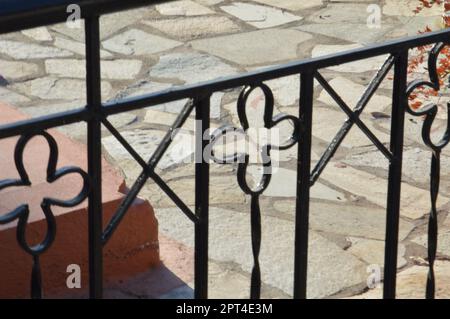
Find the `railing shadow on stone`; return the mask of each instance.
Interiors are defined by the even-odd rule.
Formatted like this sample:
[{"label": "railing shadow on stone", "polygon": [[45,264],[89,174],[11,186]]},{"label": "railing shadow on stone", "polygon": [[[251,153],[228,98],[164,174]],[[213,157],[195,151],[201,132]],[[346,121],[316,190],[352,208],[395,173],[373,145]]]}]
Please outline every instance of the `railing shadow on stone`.
[{"label": "railing shadow on stone", "polygon": [[[148,1],[88,0],[83,1],[47,0],[43,6],[37,6],[38,1],[15,1],[0,14],[0,34],[63,21],[67,18],[65,7],[68,3],[76,3],[80,5],[85,23],[87,86],[87,107],[0,126],[0,139],[21,135],[17,145],[15,160],[21,179],[0,181],[0,190],[7,187],[27,184],[27,177],[22,164],[23,148],[31,137],[38,135],[44,136],[52,149],[47,177],[51,181],[70,173],[78,173],[83,177],[84,187],[76,198],[65,202],[54,199],[44,199],[42,206],[49,227],[45,241],[36,247],[29,247],[23,237],[27,221],[27,206],[21,206],[10,212],[1,212],[0,225],[18,219],[17,239],[21,247],[33,257],[31,284],[31,297],[40,298],[42,290],[40,279],[39,255],[51,247],[56,228],[51,211],[51,205],[76,205],[87,197],[89,202],[89,282],[91,298],[102,298],[102,248],[109,240],[146,182],[152,179],[195,225],[195,298],[208,298],[208,250],[209,166],[210,160],[224,164],[239,161],[237,177],[241,190],[251,196],[251,234],[254,263],[251,280],[251,298],[259,298],[261,287],[259,256],[261,241],[261,220],[259,197],[269,185],[271,177],[270,149],[282,150],[298,145],[295,235],[294,298],[306,298],[310,188],[317,180],[353,126],[357,126],[389,161],[383,297],[395,299],[404,129],[405,113],[425,117],[422,132],[423,142],[430,148],[432,155],[430,191],[432,205],[429,219],[428,246],[429,273],[426,288],[426,298],[434,298],[435,290],[434,265],[438,235],[436,203],[439,191],[440,153],[450,140],[450,124],[439,142],[432,142],[430,130],[437,112],[437,105],[431,104],[417,111],[408,104],[408,98],[420,85],[439,90],[436,65],[438,53],[449,43],[450,31],[446,30],[388,42],[337,54],[294,62],[261,70],[198,84],[174,88],[151,94],[102,104],[101,95],[99,17],[103,14],[156,3],[161,1]],[[236,106],[243,132],[250,128],[246,113],[246,102],[250,93],[257,88],[263,91],[265,98],[264,127],[269,130],[284,120],[293,123],[293,130],[288,141],[280,145],[265,144],[260,151],[264,161],[262,179],[252,188],[247,184],[246,175],[249,162],[248,155],[236,153],[229,158],[218,158],[213,151],[209,159],[202,155],[231,129],[224,127],[210,133],[210,98],[213,93],[232,88],[243,88]],[[183,99],[189,100],[149,160],[143,159],[108,120],[108,116]],[[110,222],[103,229],[102,220],[101,189],[101,125],[105,126],[141,167],[142,171]],[[171,143],[173,132],[181,128],[194,109],[196,120],[195,211],[188,207],[154,170]],[[387,54],[387,59],[373,78],[353,110],[349,107],[321,74],[319,69]],[[311,171],[311,147],[314,81],[318,81],[348,117],[315,167]],[[87,173],[77,168],[71,167],[55,171],[58,145],[45,130],[82,121],[86,122],[88,133],[87,144],[89,165]],[[360,119],[360,115],[391,68],[394,69],[390,144],[387,148]],[[263,82],[290,75],[298,75],[301,86],[298,116],[286,115],[273,116],[274,99],[271,89]],[[407,84],[408,53],[410,49],[435,43],[429,55],[429,78]]]}]

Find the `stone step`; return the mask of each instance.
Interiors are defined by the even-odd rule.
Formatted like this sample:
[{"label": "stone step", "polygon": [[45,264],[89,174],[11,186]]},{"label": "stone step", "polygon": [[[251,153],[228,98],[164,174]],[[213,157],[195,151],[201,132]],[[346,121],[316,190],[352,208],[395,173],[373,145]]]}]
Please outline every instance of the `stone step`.
[{"label": "stone step", "polygon": [[[113,236],[104,249],[104,278],[106,282],[126,278],[145,271],[159,264],[158,224],[151,205],[146,201],[137,199]],[[49,146],[43,137],[36,137],[31,140],[24,151],[24,165],[32,183],[31,187],[15,187],[3,189],[0,193],[0,217],[26,202],[31,209],[27,227],[27,239],[30,244],[41,242],[46,233],[46,223],[40,204],[44,196],[65,200],[75,197],[81,189],[82,181],[80,177],[74,174],[68,175],[53,183],[46,183],[46,172],[49,155]],[[61,295],[73,293],[66,285],[68,265],[75,264],[81,266],[81,278],[82,290],[88,288],[88,228],[87,199],[83,203],[73,208],[52,207],[56,219],[57,231],[56,238],[50,249],[41,256],[41,263],[44,295]],[[0,227],[0,298],[28,297],[30,293],[30,279],[32,258],[20,248],[16,240],[16,221]],[[123,178],[115,168],[103,160],[103,220],[104,226],[110,219],[126,194],[126,186]],[[74,141],[57,131],[48,130],[58,144],[59,156],[57,167],[74,166],[87,170],[87,146]],[[0,180],[19,178],[14,162],[14,150],[18,137],[0,140]],[[27,117],[10,106],[0,103],[0,125],[28,119]]]}]

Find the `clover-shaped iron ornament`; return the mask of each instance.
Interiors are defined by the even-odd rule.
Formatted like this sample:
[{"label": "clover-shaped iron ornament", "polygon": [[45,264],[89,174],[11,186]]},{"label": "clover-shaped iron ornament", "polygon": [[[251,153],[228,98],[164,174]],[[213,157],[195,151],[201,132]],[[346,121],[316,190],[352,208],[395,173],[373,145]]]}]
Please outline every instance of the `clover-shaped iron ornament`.
[{"label": "clover-shaped iron ornament", "polygon": [[429,81],[421,80],[412,81],[407,88],[405,99],[406,108],[407,112],[414,116],[424,117],[422,129],[422,138],[426,146],[430,148],[432,152],[430,179],[431,208],[428,229],[428,253],[429,271],[427,280],[426,295],[427,298],[434,298],[435,294],[435,287],[434,264],[436,256],[438,231],[437,212],[436,204],[439,191],[440,177],[440,155],[442,150],[450,141],[450,103],[447,103],[447,121],[444,133],[436,143],[432,138],[432,126],[438,112],[438,105],[433,103],[429,103],[416,110],[408,102],[411,96],[415,95],[415,91],[423,87],[427,87],[436,91],[440,91],[440,83],[437,68],[438,57],[443,48],[449,44],[443,43],[438,43],[431,49],[428,61],[428,65]]},{"label": "clover-shaped iron ornament", "polygon": [[[272,171],[271,150],[285,150],[290,148],[298,142],[300,129],[300,123],[298,118],[294,116],[285,114],[279,114],[273,117],[274,107],[274,97],[271,90],[267,85],[262,83],[245,87],[240,93],[237,104],[237,111],[241,128],[236,128],[232,126],[226,125],[219,128],[212,133],[210,145],[212,159],[217,163],[225,164],[230,163],[238,163],[238,169],[237,173],[238,183],[242,190],[247,194],[251,196],[251,217],[252,247],[254,258],[254,264],[252,272],[250,297],[253,299],[260,297],[261,278],[259,262],[259,256],[261,244],[261,216],[259,202],[259,196],[264,193],[270,183]],[[214,146],[221,138],[226,136],[229,132],[239,132],[245,135],[250,126],[247,114],[247,106],[249,97],[256,89],[260,89],[263,94],[265,103],[263,120],[265,129],[270,130],[285,121],[292,122],[293,130],[288,140],[278,146],[271,143],[261,145],[258,150],[262,160],[263,172],[261,179],[254,187],[249,186],[247,179],[247,170],[249,166],[250,158],[249,154],[236,152],[230,156],[219,158],[214,154]]]},{"label": "clover-shaped iron ornament", "polygon": [[0,181],[0,190],[10,187],[32,186],[32,184],[26,171],[23,160],[24,152],[26,146],[31,139],[37,136],[44,137],[49,146],[50,152],[46,175],[46,179],[48,183],[52,183],[69,174],[78,174],[81,176],[83,183],[82,189],[78,195],[72,199],[66,200],[61,200],[49,197],[42,198],[41,206],[47,225],[47,230],[44,239],[39,243],[33,246],[29,245],[26,239],[26,232],[28,220],[30,212],[28,204],[22,204],[10,212],[0,216],[0,224],[7,224],[17,220],[16,238],[21,248],[33,257],[33,263],[31,279],[31,294],[32,298],[42,298],[42,292],[40,264],[39,257],[53,244],[56,234],[56,222],[55,217],[52,211],[52,206],[67,207],[73,207],[84,201],[88,195],[90,190],[90,180],[88,174],[78,167],[64,167],[57,170],[58,154],[58,147],[54,138],[46,132],[41,132],[34,134],[26,134],[21,136],[16,145],[14,155],[15,163],[20,179],[8,179]]}]

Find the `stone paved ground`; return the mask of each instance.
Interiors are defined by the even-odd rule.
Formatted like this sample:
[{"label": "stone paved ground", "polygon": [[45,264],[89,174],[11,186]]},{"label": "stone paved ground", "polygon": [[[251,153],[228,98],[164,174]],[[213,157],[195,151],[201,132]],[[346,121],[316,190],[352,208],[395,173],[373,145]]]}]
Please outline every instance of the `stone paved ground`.
[{"label": "stone paved ground", "polygon": [[[440,9],[427,10],[415,15],[412,11],[418,1],[394,0],[241,0],[184,0],[102,17],[102,50],[103,100],[112,100],[156,91],[178,85],[198,82],[303,58],[322,55],[413,34],[426,25],[437,28]],[[383,265],[387,162],[355,126],[312,191],[308,297],[381,297],[380,288],[366,292],[367,265]],[[36,116],[74,108],[84,103],[84,59],[83,30],[56,25],[2,36],[0,40],[0,72],[3,77],[0,88],[0,99],[20,107],[23,112]],[[249,199],[238,189],[235,166],[211,166],[211,204],[210,239],[211,297],[247,297],[252,263],[249,217]],[[430,157],[420,138],[421,119],[407,117],[403,195],[400,226],[399,269],[399,296],[423,296],[425,286],[426,226],[429,207],[428,180]],[[261,262],[264,296],[283,298],[292,295],[296,150],[289,150],[279,155],[280,168],[275,172],[270,186],[261,199],[263,235]],[[111,121],[143,156],[149,157],[186,100],[114,116]],[[160,163],[158,172],[189,206],[194,204],[194,167],[191,163],[194,124],[190,117],[182,133]],[[368,82],[386,57],[380,57],[325,69],[322,73],[350,106],[354,107]],[[193,226],[154,184],[148,183],[141,194],[155,206],[161,233],[189,247],[193,246]],[[346,117],[322,88],[316,84],[313,136],[313,161],[317,160]],[[392,81],[386,79],[361,117],[383,143],[389,142],[391,93]],[[450,225],[447,210],[450,197],[450,179],[444,170],[439,208],[441,229],[439,240],[437,279],[444,283],[449,281]],[[294,76],[268,82],[275,95],[276,111],[296,115],[298,111],[299,87],[298,77]],[[212,98],[212,125],[216,127],[226,123],[238,124],[235,102],[240,88],[216,94]],[[102,144],[109,159],[121,168],[130,184],[140,172],[138,166],[105,129]],[[378,4],[382,11],[381,28],[367,28],[368,4]],[[86,131],[83,123],[62,128],[71,137],[84,141]],[[190,297],[192,283],[188,283],[164,297]],[[255,120],[261,113],[261,101],[257,96],[254,108],[249,109],[250,117]],[[442,157],[443,167],[448,167],[450,155],[447,150]],[[448,297],[448,288],[442,287],[437,296]],[[252,169],[249,177],[257,178],[258,170]],[[445,114],[438,117],[440,127],[444,122]]]}]

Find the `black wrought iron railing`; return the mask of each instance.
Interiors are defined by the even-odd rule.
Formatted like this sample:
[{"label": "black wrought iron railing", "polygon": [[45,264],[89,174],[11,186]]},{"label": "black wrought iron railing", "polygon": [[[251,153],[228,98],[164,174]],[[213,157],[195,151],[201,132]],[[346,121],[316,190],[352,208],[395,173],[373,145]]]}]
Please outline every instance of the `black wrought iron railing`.
[{"label": "black wrought iron railing", "polygon": [[[265,145],[263,154],[269,157],[264,162],[264,173],[256,188],[249,187],[245,178],[248,161],[248,155],[234,154],[234,160],[239,158],[238,181],[243,191],[251,197],[251,224],[254,264],[251,280],[251,298],[259,298],[261,283],[259,256],[261,241],[261,228],[259,198],[270,183],[271,169],[270,150],[298,146],[295,236],[294,298],[307,298],[308,241],[310,190],[352,127],[356,125],[389,161],[384,273],[384,298],[395,298],[404,129],[405,112],[425,118],[422,131],[424,143],[432,150],[431,179],[430,191],[432,205],[429,219],[428,248],[429,272],[426,289],[426,298],[433,298],[435,293],[434,262],[436,257],[437,235],[437,219],[436,202],[439,190],[440,166],[440,153],[450,140],[450,124],[438,144],[431,140],[431,127],[437,112],[437,106],[431,103],[418,111],[409,106],[408,97],[420,86],[427,86],[439,91],[440,86],[436,68],[436,61],[440,51],[450,42],[450,31],[446,30],[369,46],[342,53],[304,60],[203,83],[172,88],[160,92],[102,104],[101,95],[99,15],[165,1],[123,0],[2,0],[0,4],[0,34],[65,21],[67,17],[66,6],[74,3],[80,6],[85,25],[87,90],[87,107],[0,126],[0,139],[20,136],[15,153],[15,160],[21,179],[0,181],[0,190],[9,187],[31,185],[23,165],[23,150],[28,141],[36,135],[43,136],[49,143],[51,155],[47,176],[51,182],[66,174],[77,173],[83,177],[84,186],[78,197],[66,202],[48,198],[42,204],[48,225],[47,236],[41,244],[30,247],[25,238],[29,208],[25,204],[8,213],[0,215],[0,225],[18,220],[17,239],[22,249],[32,257],[31,296],[37,298],[42,296],[39,260],[41,254],[51,247],[57,227],[51,206],[73,207],[88,197],[89,239],[89,284],[91,298],[101,298],[103,281],[102,248],[112,235],[147,180],[151,179],[167,194],[195,225],[195,298],[208,298],[208,250],[209,160],[200,154],[229,129],[222,128],[203,138],[210,128],[210,97],[215,92],[239,87],[243,88],[236,106],[243,131],[249,127],[245,111],[247,98],[254,89],[262,89],[266,99],[264,125],[268,130],[283,120],[292,121],[294,129],[291,138],[283,145]],[[108,120],[108,116],[183,99],[191,100],[180,113],[160,145],[149,160],[142,158]],[[172,140],[172,132],[181,127],[194,109],[197,122],[196,134],[199,138],[195,173],[195,212],[191,210],[154,170]],[[105,229],[102,224],[101,161],[101,125],[105,126],[142,168],[142,172]],[[320,69],[382,55],[389,55],[353,110],[349,107],[321,74]],[[311,168],[311,147],[314,81],[318,81],[336,102],[348,118],[315,167]],[[58,145],[46,130],[79,122],[87,122],[88,172],[72,167],[56,170]],[[394,69],[390,143],[387,147],[375,136],[359,117],[390,69]],[[286,115],[272,117],[274,103],[271,89],[263,82],[290,75],[298,75],[301,86],[298,117]],[[408,53],[412,48],[435,44],[429,55],[429,79],[407,83]],[[226,162],[212,154],[212,158],[217,162]]]}]

